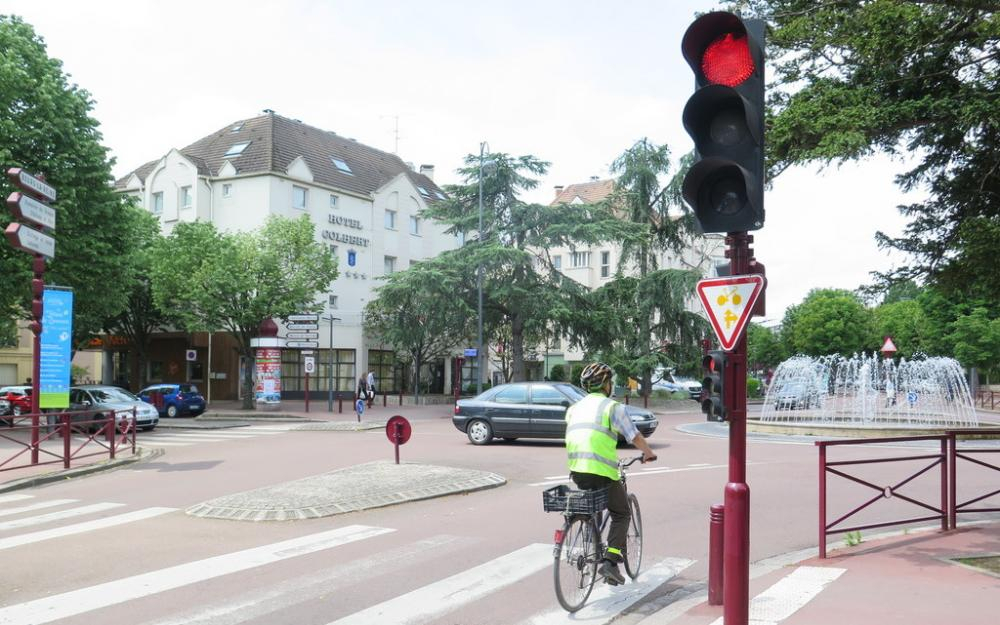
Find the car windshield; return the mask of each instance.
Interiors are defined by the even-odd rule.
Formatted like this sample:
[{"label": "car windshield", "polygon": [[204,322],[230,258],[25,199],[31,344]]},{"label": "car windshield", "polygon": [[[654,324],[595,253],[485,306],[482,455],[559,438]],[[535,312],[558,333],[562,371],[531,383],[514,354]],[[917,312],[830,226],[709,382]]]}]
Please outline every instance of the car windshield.
[{"label": "car windshield", "polygon": [[179,387],[180,392],[187,393],[197,394],[199,392],[197,387],[195,385],[187,384],[180,384]]},{"label": "car windshield", "polygon": [[137,397],[122,389],[108,388],[91,389],[90,392],[94,399],[100,403],[117,402],[131,402],[140,401]]}]

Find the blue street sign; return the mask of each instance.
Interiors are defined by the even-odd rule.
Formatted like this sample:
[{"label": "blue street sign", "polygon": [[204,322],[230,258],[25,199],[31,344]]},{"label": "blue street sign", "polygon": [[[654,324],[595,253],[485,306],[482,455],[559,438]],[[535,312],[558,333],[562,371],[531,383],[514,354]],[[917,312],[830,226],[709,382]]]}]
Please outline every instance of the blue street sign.
[{"label": "blue street sign", "polygon": [[40,340],[39,408],[68,408],[71,365],[73,307],[73,291],[64,289],[45,288],[42,297],[43,306],[42,329]]},{"label": "blue street sign", "polygon": [[478,352],[477,348],[468,348],[464,349],[464,356],[467,357],[473,358],[478,356]]},{"label": "blue street sign", "polygon": [[365,410],[365,403],[363,399],[358,399],[355,406],[356,412],[359,416],[363,414]]},{"label": "blue street sign", "polygon": [[918,399],[918,394],[914,391],[909,391],[907,394],[907,401],[912,405],[916,403]]},{"label": "blue street sign", "polygon": [[356,250],[349,250],[347,254],[347,259],[348,265],[352,267],[356,265]]}]

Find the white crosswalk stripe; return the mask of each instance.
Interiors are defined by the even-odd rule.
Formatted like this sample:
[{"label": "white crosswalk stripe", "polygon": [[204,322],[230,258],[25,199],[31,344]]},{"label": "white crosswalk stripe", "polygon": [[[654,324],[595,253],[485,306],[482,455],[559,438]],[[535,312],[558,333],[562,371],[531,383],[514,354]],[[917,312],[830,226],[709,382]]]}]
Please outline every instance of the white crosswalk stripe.
[{"label": "white crosswalk stripe", "polygon": [[225,575],[332,548],[394,531],[386,528],[358,525],[352,525],[337,529],[183,564],[27,602],[0,609],[0,624],[30,623],[38,625],[73,616]]},{"label": "white crosswalk stripe", "polygon": [[288,426],[251,426],[246,427],[205,430],[180,430],[169,428],[162,428],[155,432],[140,435],[138,441],[140,445],[170,447],[180,447],[193,445],[201,443],[218,443],[280,434],[288,431]]},{"label": "white crosswalk stripe", "polygon": [[73,499],[56,499],[54,500],[44,501],[17,507],[11,508],[0,509],[0,516],[10,516],[23,513],[77,502],[79,500]]},{"label": "white crosswalk stripe", "polygon": [[[830,567],[817,567],[801,566],[760,594],[751,599],[749,607],[749,621],[755,625],[776,625],[804,606],[847,570],[846,569]],[[712,625],[723,625],[723,618],[719,617]]]},{"label": "white crosswalk stripe", "polygon": [[[0,550],[8,549],[61,537],[79,534],[121,525],[151,518],[175,511],[177,508],[161,507],[151,507],[143,509],[84,522],[2,538],[0,538]],[[112,504],[116,506],[121,504]]]},{"label": "white crosswalk stripe", "polygon": [[21,494],[9,494],[7,495],[0,495],[0,503],[6,503],[16,501],[20,501],[33,498],[33,495]]},{"label": "white crosswalk stripe", "polygon": [[103,511],[124,506],[126,504],[102,502],[50,513],[23,518],[10,521],[0,522],[0,531],[2,531],[38,525]]}]

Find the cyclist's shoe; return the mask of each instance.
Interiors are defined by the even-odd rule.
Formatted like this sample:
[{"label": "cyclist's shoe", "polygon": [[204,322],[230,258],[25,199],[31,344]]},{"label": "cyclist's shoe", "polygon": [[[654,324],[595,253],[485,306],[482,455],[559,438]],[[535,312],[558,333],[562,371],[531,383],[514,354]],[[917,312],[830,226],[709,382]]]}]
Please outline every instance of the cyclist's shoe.
[{"label": "cyclist's shoe", "polygon": [[625,579],[619,570],[617,563],[612,562],[608,560],[603,560],[598,570],[598,573],[605,578],[606,583],[613,585],[625,584]]}]

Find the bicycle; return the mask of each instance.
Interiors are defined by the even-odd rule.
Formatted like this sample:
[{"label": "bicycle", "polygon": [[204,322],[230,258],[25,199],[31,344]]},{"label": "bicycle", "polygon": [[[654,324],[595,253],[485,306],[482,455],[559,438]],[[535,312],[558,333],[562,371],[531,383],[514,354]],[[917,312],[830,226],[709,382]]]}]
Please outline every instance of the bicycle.
[{"label": "bicycle", "polygon": [[[605,536],[609,525],[610,515],[607,511],[607,489],[575,491],[564,484],[543,491],[543,507],[546,512],[562,512],[565,519],[562,529],[555,532],[554,559],[553,573],[556,596],[561,606],[570,613],[576,612],[584,606],[592,591],[597,577],[597,569],[605,550]],[[632,580],[636,579],[640,571],[642,552],[642,522],[637,496],[627,492],[625,469],[637,461],[643,460],[641,455],[627,461],[619,460],[620,482],[626,490],[630,516],[624,560],[625,571]]]}]

